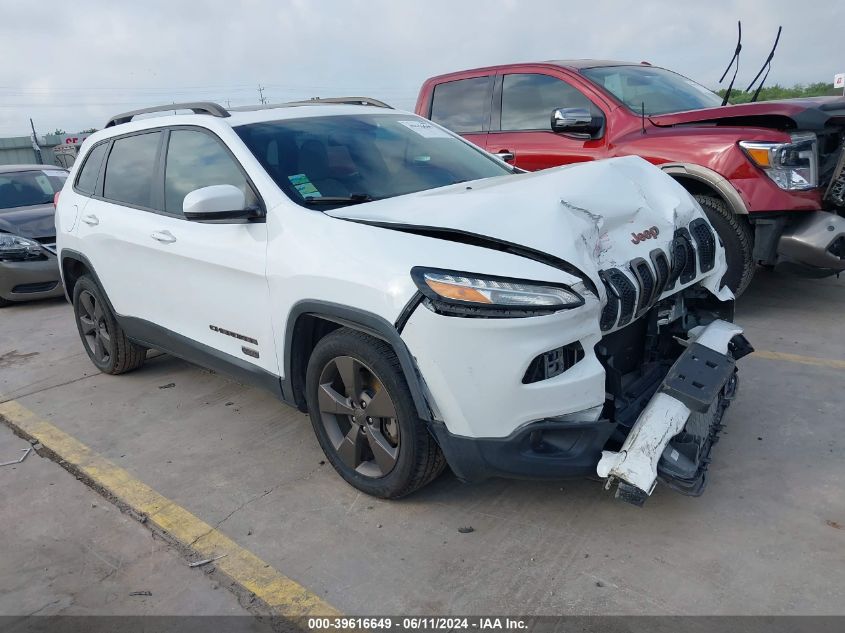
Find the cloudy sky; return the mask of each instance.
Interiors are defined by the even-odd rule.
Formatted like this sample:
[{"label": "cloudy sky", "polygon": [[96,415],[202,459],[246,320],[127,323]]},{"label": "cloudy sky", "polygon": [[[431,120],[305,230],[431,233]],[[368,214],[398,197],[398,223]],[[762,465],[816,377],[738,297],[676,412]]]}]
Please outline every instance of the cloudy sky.
[{"label": "cloudy sky", "polygon": [[70,131],[102,126],[110,115],[130,109],[174,101],[211,100],[234,106],[258,102],[260,84],[271,103],[315,96],[363,94],[380,98],[400,108],[412,109],[419,86],[426,77],[454,70],[508,62],[570,58],[608,58],[641,61],[671,68],[714,88],[735,47],[736,20],[743,20],[743,51],[738,84],[747,85],[767,55],[779,24],[785,28],[768,83],[831,81],[834,72],[845,72],[845,4],[840,0],[709,0],[705,3],[681,0],[591,0],[587,2],[564,0],[174,0],[78,0],[71,2],[0,0],[0,137],[27,133],[31,116],[40,134],[60,128]]}]

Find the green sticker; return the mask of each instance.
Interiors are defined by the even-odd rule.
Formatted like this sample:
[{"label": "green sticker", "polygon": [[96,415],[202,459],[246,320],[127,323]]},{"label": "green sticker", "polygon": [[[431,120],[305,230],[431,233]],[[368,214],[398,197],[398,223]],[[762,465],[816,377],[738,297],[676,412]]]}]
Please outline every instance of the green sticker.
[{"label": "green sticker", "polygon": [[311,182],[305,174],[297,174],[288,176],[289,181],[293,184],[298,193],[303,197],[321,197],[321,194]]},{"label": "green sticker", "polygon": [[320,195],[319,192],[313,184],[309,182],[309,183],[298,185],[295,187],[299,193],[303,195],[310,194],[315,194]]}]

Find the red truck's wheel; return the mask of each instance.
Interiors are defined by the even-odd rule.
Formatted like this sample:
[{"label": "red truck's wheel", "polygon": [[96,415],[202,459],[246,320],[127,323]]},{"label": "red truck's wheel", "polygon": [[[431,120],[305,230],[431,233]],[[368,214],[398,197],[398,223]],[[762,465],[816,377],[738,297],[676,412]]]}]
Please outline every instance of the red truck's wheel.
[{"label": "red truck's wheel", "polygon": [[735,215],[724,201],[716,197],[704,195],[694,195],[721,239],[725,250],[728,269],[722,279],[722,283],[730,288],[738,298],[749,285],[754,273],[753,246],[753,237],[749,226],[745,220]]}]

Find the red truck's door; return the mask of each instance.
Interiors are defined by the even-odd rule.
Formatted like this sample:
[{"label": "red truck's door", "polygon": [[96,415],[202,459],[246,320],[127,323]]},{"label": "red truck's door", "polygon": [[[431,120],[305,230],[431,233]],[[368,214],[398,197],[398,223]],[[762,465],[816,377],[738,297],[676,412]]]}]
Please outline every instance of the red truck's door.
[{"label": "red truck's door", "polygon": [[492,98],[495,73],[475,74],[467,73],[467,76],[435,85],[431,95],[428,110],[423,116],[457,133],[483,149],[487,149],[486,144],[490,123]]},{"label": "red truck's door", "polygon": [[581,91],[561,77],[534,71],[501,75],[497,80],[493,103],[492,124],[487,140],[487,150],[500,155],[513,154],[512,164],[530,171],[566,164],[603,158],[606,146],[604,135],[599,138],[578,138],[574,135],[557,134],[551,131],[551,115],[553,110],[561,108],[584,108],[598,113],[603,111]]}]

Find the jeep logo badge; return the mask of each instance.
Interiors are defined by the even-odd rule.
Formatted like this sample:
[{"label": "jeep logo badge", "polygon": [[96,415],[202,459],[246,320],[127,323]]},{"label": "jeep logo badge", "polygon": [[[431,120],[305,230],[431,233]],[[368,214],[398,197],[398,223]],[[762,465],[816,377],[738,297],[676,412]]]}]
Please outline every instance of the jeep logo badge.
[{"label": "jeep logo badge", "polygon": [[659,234],[659,229],[655,226],[653,226],[640,233],[631,233],[633,239],[630,241],[634,244],[638,244],[643,241],[656,238]]}]

